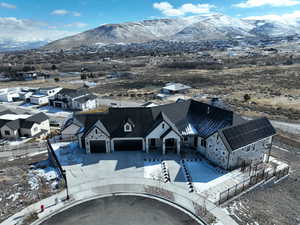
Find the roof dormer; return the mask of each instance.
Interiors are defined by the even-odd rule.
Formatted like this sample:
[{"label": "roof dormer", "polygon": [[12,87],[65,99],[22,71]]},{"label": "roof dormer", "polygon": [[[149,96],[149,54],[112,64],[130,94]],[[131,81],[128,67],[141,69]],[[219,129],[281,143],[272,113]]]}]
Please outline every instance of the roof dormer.
[{"label": "roof dormer", "polygon": [[124,132],[132,132],[132,131],[134,127],[134,125],[131,119],[128,119],[126,123],[124,125]]},{"label": "roof dormer", "polygon": [[132,132],[132,125],[128,122],[126,122],[124,126],[124,132]]}]

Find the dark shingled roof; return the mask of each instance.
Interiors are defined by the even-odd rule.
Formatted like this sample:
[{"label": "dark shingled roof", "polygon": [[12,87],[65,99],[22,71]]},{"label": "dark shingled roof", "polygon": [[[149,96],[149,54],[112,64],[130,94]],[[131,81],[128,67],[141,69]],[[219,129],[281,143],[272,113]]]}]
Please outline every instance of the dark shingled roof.
[{"label": "dark shingled roof", "polygon": [[10,129],[15,130],[19,129],[21,126],[21,119],[16,119],[18,120],[13,120],[8,122],[7,124],[6,122],[6,127],[7,125]]},{"label": "dark shingled roof", "polygon": [[81,103],[84,103],[88,101],[89,100],[93,100],[97,98],[97,96],[92,94],[88,94],[88,95],[83,96],[79,98],[76,98],[74,101]]},{"label": "dark shingled roof", "polygon": [[228,144],[230,148],[230,150],[235,150],[240,148],[268,137],[272,136],[276,134],[276,131],[267,118],[262,118],[253,120],[234,126],[232,126],[224,129],[219,132],[222,139],[226,138],[224,142]]},{"label": "dark shingled roof", "polygon": [[41,113],[36,114],[30,117],[25,119],[27,121],[35,122],[36,123],[40,123],[49,119],[49,118],[45,113],[41,112]]},{"label": "dark shingled roof", "polygon": [[23,120],[21,120],[21,124],[20,127],[23,128],[27,129],[31,129],[35,122],[31,121]]},{"label": "dark shingled roof", "polygon": [[[187,126],[192,126],[200,137],[206,138],[221,129],[233,125],[235,116],[233,112],[212,106],[208,104],[191,100],[174,103],[147,108],[142,107],[128,108],[110,108],[108,112],[104,113],[84,114],[80,113],[75,115],[75,121],[73,122],[79,123],[85,128],[85,132],[99,120],[100,120],[109,133],[111,137],[144,137],[152,130],[163,120],[167,122],[179,135],[187,135],[184,133]],[[132,132],[124,132],[123,126],[128,121],[132,121],[134,127]]]},{"label": "dark shingled roof", "polygon": [[74,89],[64,88],[57,93],[58,94],[65,96],[68,96],[72,98],[78,97],[84,95],[90,94],[91,93],[87,91],[82,89]]}]

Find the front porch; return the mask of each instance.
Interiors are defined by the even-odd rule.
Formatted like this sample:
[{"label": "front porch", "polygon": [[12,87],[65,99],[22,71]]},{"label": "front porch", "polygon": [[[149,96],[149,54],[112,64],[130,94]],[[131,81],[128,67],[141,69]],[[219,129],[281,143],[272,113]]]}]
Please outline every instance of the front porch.
[{"label": "front porch", "polygon": [[173,153],[180,154],[181,146],[181,142],[180,138],[177,138],[171,137],[169,138],[146,138],[146,151],[147,153],[154,152],[160,152],[163,154]]}]

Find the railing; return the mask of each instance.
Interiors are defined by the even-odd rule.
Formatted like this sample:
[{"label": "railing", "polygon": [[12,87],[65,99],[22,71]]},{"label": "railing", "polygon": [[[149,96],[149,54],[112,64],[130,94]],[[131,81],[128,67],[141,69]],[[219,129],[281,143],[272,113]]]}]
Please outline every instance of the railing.
[{"label": "railing", "polygon": [[277,170],[276,167],[272,169],[274,170],[269,171],[265,171],[265,169],[263,169],[241,182],[227,189],[227,190],[220,193],[219,198],[218,205],[220,205],[224,203],[230,199],[236,196],[251,187],[262,181],[267,181],[274,177],[277,180],[289,174],[290,167],[286,167],[282,169]]}]

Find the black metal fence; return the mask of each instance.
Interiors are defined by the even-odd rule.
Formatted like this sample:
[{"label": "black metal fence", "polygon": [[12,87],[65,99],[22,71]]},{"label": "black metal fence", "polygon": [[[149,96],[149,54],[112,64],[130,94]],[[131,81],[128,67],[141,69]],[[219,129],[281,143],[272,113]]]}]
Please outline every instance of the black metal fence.
[{"label": "black metal fence", "polygon": [[289,173],[290,168],[288,167],[281,169],[277,169],[276,167],[270,171],[266,171],[265,168],[264,168],[253,175],[251,176],[247,179],[227,189],[227,190],[220,193],[219,198],[218,204],[220,205],[225,202],[241,193],[251,187],[264,180],[266,181],[274,177],[278,180]]},{"label": "black metal fence", "polygon": [[56,168],[60,176],[64,178],[65,179],[64,171],[55,153],[49,140],[47,140],[47,144],[48,158],[52,166]]}]

